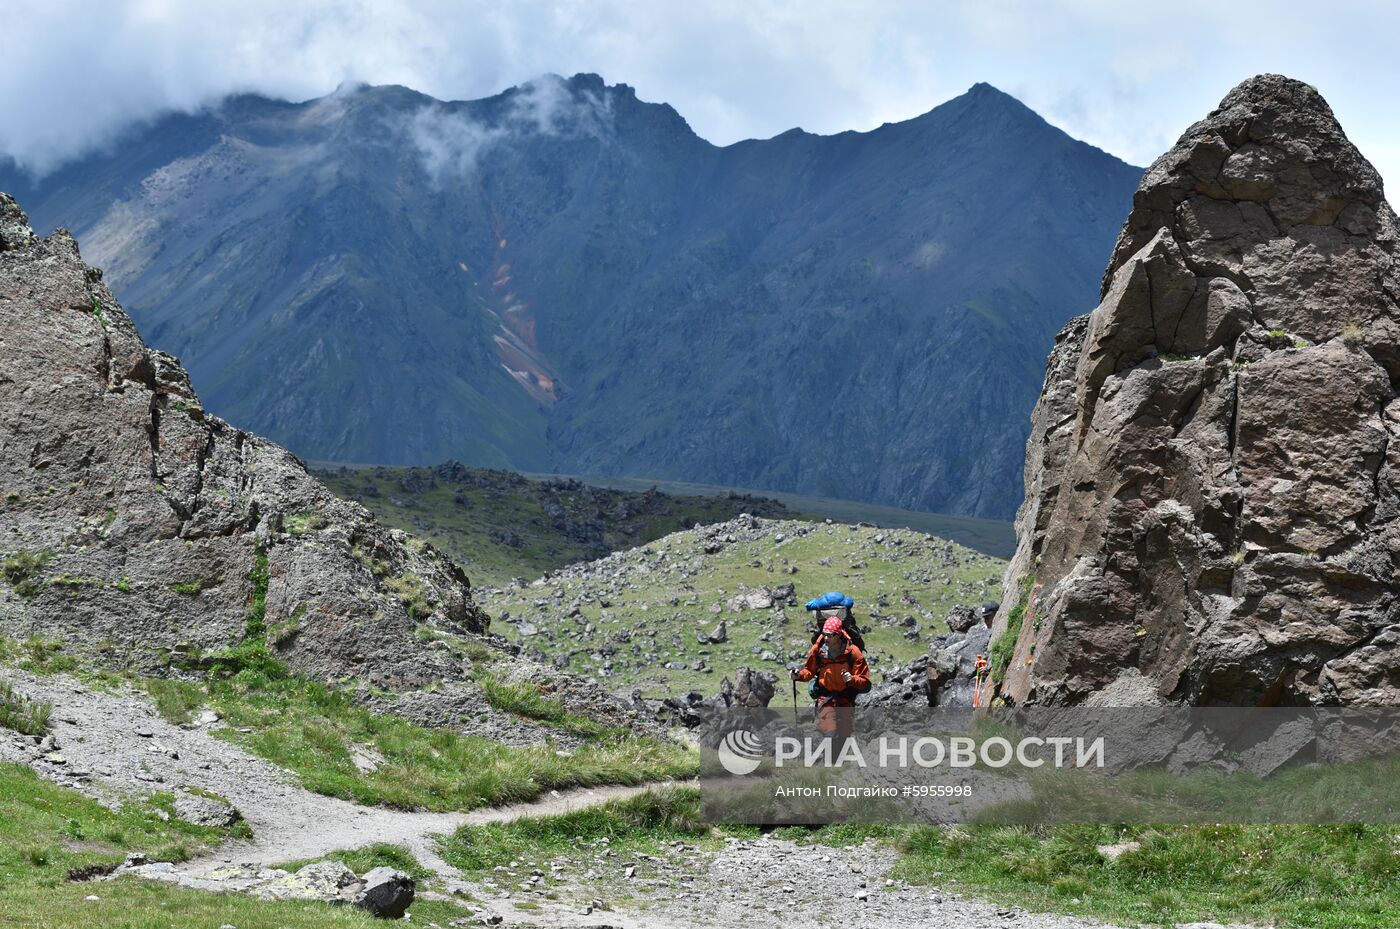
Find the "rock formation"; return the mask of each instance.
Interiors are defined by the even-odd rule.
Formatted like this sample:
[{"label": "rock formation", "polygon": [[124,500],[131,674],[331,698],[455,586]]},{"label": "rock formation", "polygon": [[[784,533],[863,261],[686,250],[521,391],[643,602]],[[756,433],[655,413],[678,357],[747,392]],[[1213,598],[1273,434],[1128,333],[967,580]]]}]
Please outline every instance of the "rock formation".
[{"label": "rock formation", "polygon": [[1346,137],[1317,89],[1277,75],[1262,75],[1239,85],[1146,171],[1105,275],[1099,307],[1064,327],[1051,355],[1027,450],[1017,552],[1005,575],[1006,596],[994,628],[993,664],[1004,696],[1014,703],[1375,704],[1400,702],[1400,264],[1400,234],[1377,173]]},{"label": "rock formation", "polygon": [[397,530],[382,528],[361,506],[335,498],[286,450],[206,414],[177,359],[147,347],[96,269],[85,266],[73,239],[63,231],[37,240],[13,199],[0,193],[0,546],[7,584],[0,585],[0,634],[51,638],[145,672],[230,647],[250,635],[263,636],[290,666],[323,679],[349,677],[395,688],[453,675],[451,655],[416,640],[414,630],[424,624],[462,633],[484,633],[490,620],[473,603],[467,578],[452,562]]}]

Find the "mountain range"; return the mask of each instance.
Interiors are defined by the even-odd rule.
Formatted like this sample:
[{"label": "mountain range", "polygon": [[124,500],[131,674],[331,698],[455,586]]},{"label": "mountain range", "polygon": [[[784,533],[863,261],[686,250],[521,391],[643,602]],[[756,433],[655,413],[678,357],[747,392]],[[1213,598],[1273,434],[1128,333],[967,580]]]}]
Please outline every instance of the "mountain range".
[{"label": "mountain range", "polygon": [[671,106],[640,101],[632,88],[586,75],[545,77],[484,100],[445,103],[400,86],[353,86],[302,104],[243,94],[192,114],[172,114],[130,129],[115,143],[37,180],[0,163],[0,186],[26,203],[36,228],[69,227],[152,344],[182,357],[209,409],[317,461],[421,465],[453,457],[470,465],[601,475],[634,475],[807,493],[952,513],[1009,519],[1021,497],[1020,461],[1049,346],[1064,321],[1097,303],[1098,277],[1141,171],[1060,131],[1012,97],[984,83],[919,117],[870,131],[817,136],[799,130],[718,148],[698,136]]}]

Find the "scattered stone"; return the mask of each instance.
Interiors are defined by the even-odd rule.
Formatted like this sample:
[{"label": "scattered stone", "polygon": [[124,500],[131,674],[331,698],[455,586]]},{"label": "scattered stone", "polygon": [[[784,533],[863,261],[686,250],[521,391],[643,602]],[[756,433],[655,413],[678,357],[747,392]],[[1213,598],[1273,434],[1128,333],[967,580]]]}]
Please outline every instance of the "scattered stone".
[{"label": "scattered stone", "polygon": [[242,817],[238,810],[229,803],[209,797],[182,793],[177,796],[173,806],[175,815],[184,821],[198,825],[220,828],[226,828],[235,825]]}]

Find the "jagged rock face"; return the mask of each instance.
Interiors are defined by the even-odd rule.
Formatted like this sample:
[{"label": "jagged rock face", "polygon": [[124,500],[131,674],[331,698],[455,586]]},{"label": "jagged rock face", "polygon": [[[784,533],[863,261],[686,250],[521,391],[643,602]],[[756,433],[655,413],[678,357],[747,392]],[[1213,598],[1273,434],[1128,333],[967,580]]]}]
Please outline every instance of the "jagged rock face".
[{"label": "jagged rock face", "polygon": [[[489,619],[474,604],[463,572],[431,548],[378,525],[362,507],[333,497],[288,451],[206,414],[177,359],[148,348],[96,270],[83,264],[74,239],[62,232],[38,241],[13,199],[0,193],[0,544],[8,584],[0,584],[0,634],[56,638],[136,669],[157,670],[168,656],[216,651],[241,641],[254,601],[265,591],[265,633],[290,665],[316,677],[358,679],[396,688],[454,675],[450,657],[415,639],[414,630],[425,622],[460,632],[485,632]],[[266,582],[258,579],[266,556]]]},{"label": "jagged rock face", "polygon": [[1400,237],[1378,175],[1348,140],[1316,89],[1274,74],[1243,82],[1147,170],[1106,272],[1100,306],[1063,329],[1048,362],[1044,391],[1035,412],[1025,467],[1026,497],[1018,516],[1018,542],[993,635],[1017,636],[1001,691],[1016,703],[1373,704],[1400,702],[1400,302]]}]

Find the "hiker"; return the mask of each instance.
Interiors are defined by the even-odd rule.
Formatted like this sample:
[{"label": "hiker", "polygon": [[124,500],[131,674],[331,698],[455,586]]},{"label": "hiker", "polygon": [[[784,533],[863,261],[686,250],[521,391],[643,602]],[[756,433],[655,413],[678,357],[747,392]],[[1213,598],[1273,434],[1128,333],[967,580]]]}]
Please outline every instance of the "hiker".
[{"label": "hiker", "polygon": [[835,739],[834,753],[839,753],[843,742],[853,731],[853,709],[857,696],[868,691],[871,683],[866,660],[860,648],[851,641],[841,618],[833,616],[825,620],[818,639],[809,652],[804,666],[793,670],[792,675],[796,681],[811,682],[809,691],[815,702],[817,729]]},{"label": "hiker", "polygon": [[854,601],[851,597],[840,592],[830,592],[806,602],[806,609],[816,615],[812,638],[813,645],[822,633],[823,626],[827,619],[834,617],[842,619],[842,627],[850,641],[863,651],[865,647],[862,634],[852,612]]}]

